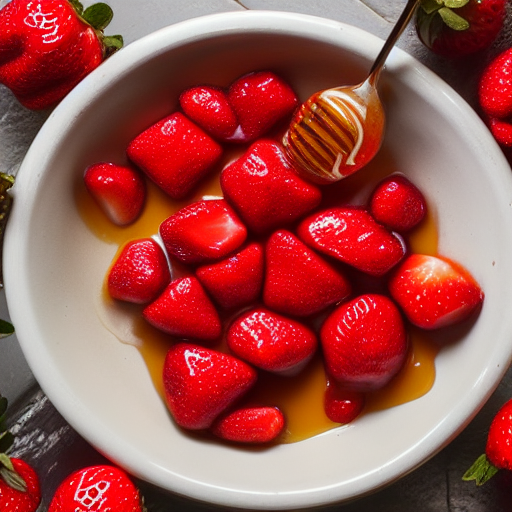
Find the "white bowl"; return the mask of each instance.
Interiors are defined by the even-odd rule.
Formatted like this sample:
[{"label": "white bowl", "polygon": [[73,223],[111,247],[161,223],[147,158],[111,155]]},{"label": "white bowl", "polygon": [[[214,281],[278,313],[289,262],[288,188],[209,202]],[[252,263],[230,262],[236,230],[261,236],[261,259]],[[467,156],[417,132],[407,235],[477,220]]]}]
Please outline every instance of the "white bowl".
[{"label": "white bowl", "polygon": [[25,355],[42,389],[70,424],[100,451],[138,477],[185,496],[227,506],[277,510],[317,506],[353,498],[375,490],[410,472],[452,440],[477,412],[500,381],[511,359],[512,316],[505,311],[512,302],[512,180],[509,166],[479,118],[446,84],[401,50],[393,50],[380,84],[389,118],[383,151],[423,190],[440,218],[440,252],[463,263],[481,284],[486,294],[484,306],[475,324],[455,342],[443,348],[436,360],[437,377],[431,391],[417,400],[380,412],[365,415],[352,424],[299,443],[280,445],[264,450],[244,450],[183,435],[174,425],[155,390],[138,350],[120,342],[103,326],[95,306],[105,273],[117,246],[100,241],[88,230],[78,213],[73,192],[87,164],[118,155],[135,134],[176,108],[178,94],[187,86],[206,82],[226,85],[241,74],[257,69],[274,69],[284,76],[304,98],[320,88],[361,81],[383,42],[357,28],[314,17],[273,12],[255,11],[201,17],[160,30],[126,47],[84,80],[51,114],[26,156],[14,189],[15,201],[5,240],[5,280],[9,310]]}]

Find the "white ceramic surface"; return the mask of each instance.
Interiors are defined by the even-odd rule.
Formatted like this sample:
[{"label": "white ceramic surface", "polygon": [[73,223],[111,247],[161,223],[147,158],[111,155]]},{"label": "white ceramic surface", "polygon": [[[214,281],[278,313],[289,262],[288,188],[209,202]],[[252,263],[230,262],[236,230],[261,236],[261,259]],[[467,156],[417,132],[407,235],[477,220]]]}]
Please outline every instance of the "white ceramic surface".
[{"label": "white ceramic surface", "polygon": [[398,49],[393,51],[380,84],[388,113],[387,133],[381,156],[413,179],[435,206],[440,223],[440,252],[464,263],[482,285],[487,297],[477,322],[455,342],[444,348],[436,360],[437,376],[432,390],[420,399],[392,409],[363,416],[348,427],[337,429],[303,442],[253,452],[187,437],[176,429],[154,389],[141,356],[134,347],[121,343],[103,327],[95,306],[105,272],[117,248],[101,241],[88,230],[78,213],[73,192],[87,164],[119,155],[134,135],[175,108],[178,95],[187,86],[205,82],[226,85],[241,74],[259,68],[275,70],[292,83],[304,99],[318,88],[361,81],[383,42],[355,28],[319,18],[256,10],[199,18],[166,28],[131,44],[86,78],[53,112],[34,141],[19,172],[15,190],[15,202],[5,241],[5,276],[8,306],[27,360],[44,391],[71,425],[99,450],[137,476],[169,490],[200,500],[230,506],[273,510],[316,506],[352,498],[372,491],[408,473],[444,446],[470,421],[498,383],[512,359],[512,319],[503,306],[512,303],[512,186],[510,168],[479,118],[452,90],[425,68]]}]

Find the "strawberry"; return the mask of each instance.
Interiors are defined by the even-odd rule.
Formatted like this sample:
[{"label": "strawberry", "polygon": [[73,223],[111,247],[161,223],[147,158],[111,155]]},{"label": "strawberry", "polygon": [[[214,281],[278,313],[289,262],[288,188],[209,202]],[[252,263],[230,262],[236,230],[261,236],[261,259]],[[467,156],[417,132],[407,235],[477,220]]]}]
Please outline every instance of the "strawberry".
[{"label": "strawberry", "polygon": [[255,383],[258,375],[254,369],[236,357],[213,350],[187,343],[179,343],[171,348],[166,355],[163,373],[163,380],[167,405],[176,423],[184,428],[194,430],[209,429],[216,418],[249,390]]},{"label": "strawberry", "polygon": [[419,189],[403,175],[394,174],[381,181],[376,187],[372,193],[369,203],[369,208],[370,212],[377,221],[385,225],[388,229],[400,232],[405,232],[410,230],[421,222],[425,216],[426,212],[426,201]]},{"label": "strawberry", "polygon": [[315,213],[302,221],[297,229],[297,233],[300,239],[312,248],[350,265],[361,271],[373,276],[380,276],[386,273],[402,259],[405,253],[405,246],[402,239],[377,222],[367,211],[356,207],[336,207]]},{"label": "strawberry", "polygon": [[465,0],[454,2],[450,0],[421,0],[420,7],[417,11],[416,18],[416,30],[421,41],[436,54],[451,58],[457,58],[467,56],[488,48],[495,40],[502,29],[506,13],[506,0]]},{"label": "strawberry", "polygon": [[261,293],[264,270],[264,254],[262,244],[254,242],[250,244],[238,253],[222,261],[200,267],[196,271],[196,275],[207,291],[219,305],[226,309],[233,309],[248,305],[257,300]]},{"label": "strawberry", "polygon": [[223,170],[220,177],[222,190],[225,198],[234,207],[248,227],[256,233],[263,233],[281,227],[289,225],[318,206],[321,200],[321,193],[318,187],[305,181],[294,173],[285,160],[281,146],[275,142],[268,140],[259,140],[250,146],[244,155]]},{"label": "strawberry", "polygon": [[129,159],[145,172],[148,177],[153,181],[173,199],[182,199],[191,193],[200,180],[211,172],[223,153],[223,148],[201,129],[180,112],[175,112],[146,129],[129,143],[127,153]]},{"label": "strawberry", "polygon": [[256,407],[246,407],[232,411],[223,415],[215,421],[211,429],[214,435],[222,439],[239,443],[254,444],[259,444],[268,443],[275,440],[285,428],[285,419],[283,414],[277,407],[261,406]]},{"label": "strawberry", "polygon": [[492,420],[488,433],[485,451],[466,472],[463,476],[463,480],[469,481],[474,479],[477,485],[482,485],[485,483],[501,469],[512,470],[512,400],[510,400],[501,407]]},{"label": "strawberry", "polygon": [[165,247],[169,255],[186,264],[201,264],[221,259],[240,248],[247,236],[247,229],[227,202],[223,199],[213,199],[195,202],[183,208],[168,218],[160,225],[159,232]]},{"label": "strawberry", "polygon": [[0,82],[8,87],[25,108],[40,110],[51,107],[61,100],[88,74],[97,67],[110,54],[122,46],[122,36],[104,37],[103,31],[113,17],[112,10],[106,4],[100,3],[84,9],[78,0],[42,0],[35,2],[28,0],[13,0],[0,10],[0,24],[3,28],[0,32]]},{"label": "strawberry", "polygon": [[181,108],[186,115],[203,129],[217,139],[225,141],[233,135],[238,126],[238,122],[235,114],[229,102],[226,94],[222,89],[211,86],[197,86],[185,90],[180,96],[179,100]]},{"label": "strawberry", "polygon": [[328,374],[348,390],[363,392],[374,391],[383,387],[398,373],[405,361],[408,349],[408,338],[400,312],[393,302],[385,296],[377,294],[365,294],[339,306],[325,321],[321,328],[320,339],[324,354],[325,363]]},{"label": "strawberry", "polygon": [[129,241],[116,257],[107,275],[107,288],[111,298],[141,304],[145,304],[155,299],[170,282],[170,273],[167,259],[161,246],[152,238]]},{"label": "strawberry", "polygon": [[484,295],[478,284],[468,271],[458,264],[446,258],[417,254],[412,254],[403,261],[390,278],[388,285],[390,294],[399,305],[411,323],[425,329],[432,329],[448,326],[466,319],[483,303]]},{"label": "strawberry", "polygon": [[309,328],[295,320],[290,319],[263,308],[257,308],[242,314],[235,319],[230,326],[227,333],[227,343],[230,350],[238,357],[261,369],[275,373],[296,374],[307,364],[317,349],[317,337]]},{"label": "strawberry", "polygon": [[229,88],[227,95],[228,100],[234,111],[239,123],[239,128],[231,140],[239,142],[248,142],[253,141],[266,133],[277,123],[293,113],[298,105],[298,98],[289,85],[279,77],[270,71],[261,71],[247,74],[234,81]]},{"label": "strawberry", "polygon": [[49,506],[48,512],[87,512],[96,511],[121,512],[145,512],[145,508],[139,491],[126,472],[114,466],[106,465],[100,465],[83,468],[70,474],[58,487]]},{"label": "strawberry", "polygon": [[86,188],[110,220],[115,224],[121,226],[133,223],[140,215],[144,207],[146,195],[146,184],[142,175],[136,170],[130,167],[118,165],[111,163],[103,162],[89,166],[84,173],[84,181]]},{"label": "strawberry", "polygon": [[221,322],[217,312],[197,278],[192,276],[174,279],[157,299],[145,307],[143,311],[143,317],[153,326],[173,336],[180,338],[189,338],[206,341],[212,341],[218,339],[221,334]]},{"label": "strawberry", "polygon": [[327,386],[324,398],[324,408],[327,416],[331,421],[342,424],[346,424],[351,422],[361,413],[365,403],[365,394],[355,391],[351,391],[343,388],[339,383],[332,379],[328,379]]},{"label": "strawberry", "polygon": [[271,235],[266,245],[266,267],[264,284],[263,299],[266,306],[273,310],[292,316],[308,316],[321,311],[327,307],[346,298],[350,292],[350,284],[343,274],[299,240],[293,233],[285,230],[280,230]]}]

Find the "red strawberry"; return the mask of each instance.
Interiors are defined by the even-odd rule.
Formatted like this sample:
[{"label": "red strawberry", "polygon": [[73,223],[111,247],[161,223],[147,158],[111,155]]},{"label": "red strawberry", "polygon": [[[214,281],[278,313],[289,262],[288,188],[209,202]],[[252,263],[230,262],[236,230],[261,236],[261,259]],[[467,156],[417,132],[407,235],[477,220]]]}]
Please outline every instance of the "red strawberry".
[{"label": "red strawberry", "polygon": [[482,74],[479,84],[479,102],[484,113],[491,118],[505,119],[512,115],[512,47],[499,54],[491,61]]},{"label": "red strawberry", "polygon": [[146,195],[146,186],[143,176],[136,170],[129,167],[104,162],[95,164],[87,168],[84,174],[84,182],[87,189],[110,220],[117,225],[123,226],[133,223],[140,215],[144,206]]},{"label": "red strawberry", "polygon": [[315,334],[306,326],[296,321],[262,308],[258,308],[242,314],[233,321],[227,332],[227,341],[229,349],[236,355],[257,367],[270,372],[292,374],[298,373],[310,360],[317,348],[317,339]]},{"label": "red strawberry", "polygon": [[400,312],[391,300],[382,295],[366,293],[340,306],[328,317],[321,328],[320,337],[328,374],[348,390],[363,392],[372,391],[383,387],[397,374],[404,364],[408,349],[408,339]]},{"label": "red strawberry", "polygon": [[287,116],[291,115],[298,105],[298,99],[291,87],[282,79],[270,71],[262,71],[247,74],[234,81],[228,91],[228,99],[237,117],[239,124],[239,130],[231,139],[240,142],[247,142],[252,141],[260,137],[270,130],[273,126]]},{"label": "red strawberry", "polygon": [[376,220],[392,230],[400,232],[405,232],[410,230],[422,221],[426,213],[426,201],[419,189],[403,175],[394,174],[381,181],[374,190],[371,196],[369,204],[370,212]]},{"label": "red strawberry", "polygon": [[145,508],[139,491],[126,472],[116,467],[107,465],[99,465],[84,468],[69,475],[58,487],[49,506],[48,512],[90,512],[94,511],[123,512],[144,512]]},{"label": "red strawberry", "polygon": [[231,309],[246,306],[257,300],[261,292],[263,279],[264,261],[263,247],[258,243],[252,243],[230,258],[213,264],[200,267],[196,270],[196,275],[205,288],[215,300],[219,304],[224,308]]},{"label": "red strawberry", "polygon": [[165,247],[169,255],[184,263],[191,264],[200,264],[220,259],[237,250],[244,242],[247,236],[247,230],[228,203],[222,199],[199,201],[184,207],[164,221],[160,226],[159,231]]},{"label": "red strawberry", "polygon": [[487,48],[493,43],[502,29],[506,13],[506,0],[468,0],[460,2],[454,2],[447,0],[421,0],[420,7],[417,11],[416,22],[416,29],[421,41],[436,54],[451,58],[456,58],[470,55]]},{"label": "red strawberry", "polygon": [[170,273],[167,259],[161,246],[154,239],[148,238],[131,241],[127,243],[115,259],[108,273],[107,282],[108,291],[111,297],[115,299],[141,304],[147,303],[153,300],[160,294],[170,281]]},{"label": "red strawberry", "polygon": [[256,444],[268,443],[275,440],[285,428],[285,419],[283,413],[276,407],[262,407],[247,407],[235,410],[224,415],[217,419],[212,427],[213,434],[222,439],[239,443]]},{"label": "red strawberry", "polygon": [[257,379],[257,374],[255,370],[245,363],[230,355],[213,350],[186,343],[180,343],[171,348],[168,352],[165,360],[163,378],[166,400],[169,409],[177,424],[184,428],[193,430],[208,429],[216,418],[249,390],[255,383]]},{"label": "red strawberry", "polygon": [[319,205],[322,196],[319,188],[303,180],[294,173],[285,161],[281,146],[271,140],[261,140],[254,143],[243,156],[224,169],[221,174],[221,185],[224,196],[235,208],[249,228],[257,233],[261,233],[285,226],[295,221]]},{"label": "red strawberry", "polygon": [[189,338],[206,341],[212,341],[218,339],[221,334],[221,322],[217,312],[198,280],[194,276],[178,278],[172,281],[157,299],[144,308],[143,317],[155,327],[178,338]]},{"label": "red strawberry", "polygon": [[508,120],[502,120],[494,118],[489,120],[489,127],[494,138],[501,146],[509,148],[512,147],[512,123]]},{"label": "red strawberry", "polygon": [[315,213],[302,221],[297,230],[299,237],[310,247],[335,258],[373,276],[380,276],[387,272],[401,260],[405,253],[405,247],[401,238],[388,230],[380,224],[365,210],[354,207],[338,207]]},{"label": "red strawberry", "polygon": [[128,146],[127,154],[131,161],[139,167],[160,187],[171,197],[175,199],[182,199],[188,195],[202,178],[211,172],[221,156],[223,151],[220,145],[195,124],[178,111],[154,124],[136,137]]},{"label": "red strawberry", "polygon": [[475,311],[483,303],[484,295],[478,284],[466,269],[454,262],[444,258],[418,254],[412,254],[398,267],[391,277],[388,283],[390,294],[400,306],[407,317],[413,324],[426,329],[433,329],[450,325],[465,319]]},{"label": "red strawberry", "polygon": [[18,100],[27,108],[38,110],[50,107],[57,103],[87,75],[101,63],[106,56],[122,46],[122,36],[104,37],[103,30],[112,18],[112,9],[104,3],[96,4],[84,10],[79,2],[64,0],[48,0],[37,2],[29,0],[13,0],[0,11],[0,82],[9,87]]},{"label": "red strawberry", "polygon": [[222,89],[210,86],[197,86],[186,90],[181,94],[179,99],[181,107],[184,112],[189,118],[214,137],[221,140],[225,140],[233,135],[238,125],[237,118],[230,105],[226,94]]},{"label": "red strawberry", "polygon": [[365,395],[362,393],[345,389],[338,383],[332,379],[328,379],[327,387],[324,398],[324,408],[327,416],[331,421],[342,424],[346,424],[352,421],[362,412],[365,402]]},{"label": "red strawberry", "polygon": [[475,480],[477,485],[481,485],[485,483],[501,469],[512,470],[512,400],[510,400],[502,406],[493,419],[490,426],[487,438],[485,453],[481,455],[463,476],[463,480]]},{"label": "red strawberry", "polygon": [[263,297],[265,305],[271,309],[292,316],[307,316],[318,312],[333,304],[346,298],[350,292],[350,284],[344,276],[329,263],[302,243],[295,235],[288,231],[281,230],[274,233],[268,240],[266,248],[266,266]]},{"label": "red strawberry", "polygon": [[40,485],[38,476],[33,467],[23,460],[16,458],[10,458],[6,455],[2,453],[0,456],[0,510],[3,512],[35,512],[38,508],[41,498]]}]

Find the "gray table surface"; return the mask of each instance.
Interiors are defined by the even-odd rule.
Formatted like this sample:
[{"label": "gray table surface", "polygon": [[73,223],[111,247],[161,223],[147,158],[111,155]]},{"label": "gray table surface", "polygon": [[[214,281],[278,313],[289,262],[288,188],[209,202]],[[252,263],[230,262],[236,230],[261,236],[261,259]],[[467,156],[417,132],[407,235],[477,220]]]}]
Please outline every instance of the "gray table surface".
[{"label": "gray table surface", "polygon": [[[326,511],[355,512],[377,511],[410,512],[417,509],[423,512],[502,512],[511,510],[512,473],[501,472],[483,487],[477,488],[474,484],[462,481],[461,476],[474,459],[483,452],[489,423],[500,406],[512,396],[512,369],[510,369],[490,399],[466,429],[444,449],[415,471],[384,489],[349,504],[337,504],[321,509]],[[8,398],[11,404],[9,423],[17,438],[13,454],[31,462],[42,477],[43,498],[39,512],[44,512],[58,483],[73,470],[104,461],[103,457],[71,428],[40,389],[24,359],[16,335],[0,341],[0,393]],[[175,0],[107,0],[116,13],[108,33],[122,33],[127,44],[159,28],[190,18],[218,12],[252,9],[296,12],[320,16],[352,24],[385,39],[406,0],[248,0],[190,0],[186,2]],[[455,63],[435,57],[419,42],[412,26],[407,28],[398,45],[442,77],[471,105],[477,110],[475,94],[478,74],[487,61],[500,50],[512,45],[512,10],[507,17],[506,28],[494,46],[483,55]],[[7,89],[0,85],[0,170],[15,174],[32,140],[45,120],[45,115],[27,111],[18,104]],[[173,510],[196,512],[216,511],[221,508],[172,495],[143,482],[137,482],[145,496],[148,512],[160,512]],[[0,291],[0,318],[8,319],[8,310],[3,292]],[[1,8],[9,0],[0,0]]]}]

